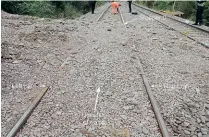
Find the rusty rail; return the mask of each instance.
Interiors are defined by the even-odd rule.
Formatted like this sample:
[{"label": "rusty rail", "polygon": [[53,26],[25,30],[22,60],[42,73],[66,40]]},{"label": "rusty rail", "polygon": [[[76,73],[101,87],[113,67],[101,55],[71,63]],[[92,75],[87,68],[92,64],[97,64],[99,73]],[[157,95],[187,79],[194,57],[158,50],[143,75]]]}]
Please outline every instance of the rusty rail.
[{"label": "rusty rail", "polygon": [[15,137],[15,136],[17,133],[27,121],[27,120],[30,116],[33,111],[39,103],[42,98],[48,89],[48,87],[44,87],[46,88],[42,88],[42,89],[35,99],[33,101],[25,112],[22,116],[10,131],[7,136],[8,137]]},{"label": "rusty rail", "polygon": [[168,137],[170,136],[168,131],[167,128],[167,127],[160,112],[160,110],[157,104],[157,102],[151,90],[151,88],[147,79],[144,72],[143,68],[139,59],[137,59],[137,66],[139,67],[141,78],[142,76],[143,82],[144,84],[148,95],[152,106],[156,117],[157,121],[163,137]]},{"label": "rusty rail", "polygon": [[[153,19],[169,28],[170,28],[175,31],[187,37],[192,40],[197,42],[198,44],[202,44],[200,45],[207,47],[205,48],[209,48],[209,45],[197,40],[196,39],[191,37],[191,36],[186,35],[183,33],[179,31],[173,27],[172,27],[167,24],[163,22],[158,20],[151,17]],[[205,32],[209,33],[209,31],[207,30],[205,30],[201,28],[188,24],[185,23],[181,21],[175,19],[168,16],[165,17],[169,17],[167,18],[171,19],[180,23],[185,24],[193,28],[195,28]],[[164,15],[160,13],[150,9],[144,7],[134,3],[132,4],[137,7],[148,11],[159,15],[161,16],[165,16]],[[138,11],[147,16],[150,17],[149,15],[143,12],[138,9],[137,9]]]},{"label": "rusty rail", "polygon": [[156,11],[152,9],[150,9],[141,5],[135,3],[131,3],[134,5],[141,8],[149,11],[157,14],[162,16],[166,16],[168,18],[178,22],[189,26],[194,28],[198,29],[207,33],[209,33],[209,30],[206,30],[200,27],[189,24],[186,23],[180,20],[173,18],[173,17],[166,14],[164,14],[160,12]]},{"label": "rusty rail", "polygon": [[107,9],[102,13],[96,21],[98,21],[96,22],[100,21],[103,16],[104,16],[111,6],[110,4]]}]

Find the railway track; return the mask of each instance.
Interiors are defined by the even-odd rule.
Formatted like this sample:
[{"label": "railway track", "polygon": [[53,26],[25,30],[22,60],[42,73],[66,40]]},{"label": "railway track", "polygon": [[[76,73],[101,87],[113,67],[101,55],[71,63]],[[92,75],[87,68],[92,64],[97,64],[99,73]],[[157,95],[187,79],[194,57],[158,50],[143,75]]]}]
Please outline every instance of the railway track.
[{"label": "railway track", "polygon": [[[139,71],[143,81],[145,89],[146,89],[149,99],[153,109],[160,129],[163,137],[168,137],[170,136],[165,123],[161,114],[159,107],[158,107],[156,99],[155,99],[150,87],[149,83],[145,74],[144,71],[143,67],[139,58],[137,58],[133,60],[133,61]],[[166,26],[171,28],[185,35],[184,32],[185,31],[189,29],[191,29],[192,33],[190,33],[187,35],[186,36],[190,38],[207,47],[209,47],[207,45],[208,39],[206,39],[206,42],[201,42],[202,38],[198,38],[198,37],[191,34],[195,33],[193,34],[201,33],[201,34],[202,37],[206,35],[207,37],[208,33],[207,30],[203,30],[198,28],[199,27],[194,27],[194,28],[190,25],[188,26],[187,24],[181,25],[184,23],[182,22],[175,21],[178,23],[173,24],[174,20],[169,18],[170,19],[166,22],[162,22],[158,20],[155,20],[165,25]],[[27,110],[21,118],[22,120],[18,122],[10,132],[7,137],[11,137],[14,136],[27,120],[32,112],[32,110],[38,105],[35,103],[35,105],[31,105],[30,108],[33,108],[28,110]],[[157,14],[159,16],[164,16],[159,14],[158,14],[148,10],[149,9],[138,7],[135,8],[138,9],[139,11],[147,16],[152,16]],[[108,7],[99,17],[96,21],[98,21],[102,20],[102,19],[110,8],[110,6],[108,6]],[[123,15],[121,12],[120,8],[119,11],[119,15],[124,27],[127,28]],[[41,96],[34,102],[38,102],[44,94],[47,89],[45,89]],[[143,10],[140,10],[137,8],[141,8]],[[203,33],[205,34],[202,35],[202,32]],[[136,6],[138,5],[133,4]],[[172,23],[169,25],[167,24]],[[64,65],[60,66],[63,67]],[[62,63],[65,64],[65,63],[66,62]],[[182,32],[181,30],[182,28]]]},{"label": "railway track", "polygon": [[[185,36],[192,40],[197,42],[197,43],[202,45],[206,47],[207,48],[209,48],[209,30],[206,29],[201,27],[191,25],[175,17],[174,17],[161,13],[158,12],[133,3],[135,9],[141,13],[164,25],[166,27],[176,31],[184,36]],[[166,125],[161,115],[161,113],[153,94],[152,93],[149,83],[150,82],[148,82],[141,63],[140,64],[140,60],[138,57],[136,65],[140,67],[139,68],[144,84],[145,88],[146,86],[147,93],[149,97],[151,103],[157,120],[159,125],[159,130],[160,128],[163,137],[167,137],[170,136],[167,129]],[[127,23],[125,23],[124,18],[122,14],[120,8],[119,10],[119,14],[122,22],[125,28],[127,28],[128,21]],[[163,16],[164,20],[159,20],[159,18],[162,18]]]},{"label": "railway track", "polygon": [[[106,13],[107,13],[111,6],[112,5],[108,6],[106,10],[103,12],[102,13],[98,18],[96,21],[98,21],[102,20],[102,19]],[[120,10],[120,7],[118,10],[118,13],[123,24],[125,28],[127,28],[125,23],[124,19]]]},{"label": "railway track", "polygon": [[112,6],[108,6],[108,8],[103,12],[102,13],[98,18],[96,21],[100,21],[110,8]]},{"label": "railway track", "polygon": [[[150,102],[154,111],[157,122],[158,122],[159,128],[163,137],[168,137],[170,136],[166,125],[164,121],[159,108],[156,100],[151,90],[151,88],[147,79],[146,75],[145,75],[143,67],[139,58],[134,61],[131,62],[135,62],[134,63],[141,73],[140,74],[143,80],[144,85],[146,89]],[[119,7],[119,12],[118,12],[124,27],[127,28],[126,25],[124,18],[120,9]],[[109,6],[101,15],[97,20],[98,22],[101,19],[108,10],[111,7]]]},{"label": "railway track", "polygon": [[[133,3],[134,8],[137,10],[141,13],[147,16],[152,18],[156,21],[159,22],[164,25],[178,32],[187,37],[208,48],[209,48],[209,30],[204,29],[200,27],[194,26],[190,24],[188,24],[176,18],[170,16],[166,14],[160,13],[158,12],[147,8]],[[163,17],[164,18],[163,21],[158,19]]]},{"label": "railway track", "polygon": [[159,127],[159,128],[161,131],[162,136],[164,137],[168,137],[170,136],[166,125],[164,120],[162,116],[156,100],[154,96],[147,78],[144,72],[144,70],[141,63],[140,59],[139,58],[136,62],[137,65],[141,73],[141,76],[143,80],[144,85],[146,89],[149,99],[155,114]]},{"label": "railway track", "polygon": [[[152,106],[155,113],[156,118],[159,125],[159,127],[163,136],[164,137],[169,137],[169,134],[165,123],[163,119],[156,101],[153,94],[152,94],[150,86],[144,73],[144,72],[141,62],[140,64],[140,59],[137,59],[133,61],[135,65],[135,66],[140,72],[141,77],[144,84],[144,86],[147,91],[148,97],[149,95],[150,102]],[[27,120],[30,116],[35,108],[38,104],[38,103],[43,96],[47,90],[49,88],[45,89],[37,96],[37,97],[34,101],[29,107],[20,119],[15,125],[12,129],[7,136],[8,137],[14,137],[18,132],[24,125],[27,121]],[[125,28],[126,28],[126,26],[125,21],[120,9],[119,8],[118,16],[119,14],[122,23]],[[99,17],[96,21],[100,21],[105,15],[110,8],[110,5]],[[62,63],[64,64],[67,62],[65,61]],[[61,65],[62,68],[65,65]]]},{"label": "railway track", "polygon": [[39,93],[33,101],[29,106],[22,116],[17,122],[7,135],[7,137],[15,137],[18,132],[24,125],[27,121],[30,116],[33,112],[35,108],[36,108],[46,92],[47,92],[48,88],[47,86],[46,88],[44,88],[40,89],[40,92]]}]

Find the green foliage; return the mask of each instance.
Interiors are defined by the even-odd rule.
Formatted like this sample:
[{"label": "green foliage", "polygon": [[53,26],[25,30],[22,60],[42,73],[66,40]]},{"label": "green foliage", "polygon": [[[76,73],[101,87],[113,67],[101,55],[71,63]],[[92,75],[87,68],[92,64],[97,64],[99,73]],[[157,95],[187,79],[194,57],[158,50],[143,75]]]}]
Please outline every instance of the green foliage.
[{"label": "green foliage", "polygon": [[172,8],[173,2],[171,1],[156,1],[154,5],[155,5],[156,9],[163,10],[172,10]]},{"label": "green foliage", "polygon": [[19,8],[18,7],[19,3],[23,3],[22,2],[16,1],[5,1],[1,2],[2,6],[2,10],[6,11],[10,11],[8,12],[14,14],[18,12],[19,12]]},{"label": "green foliage", "polygon": [[74,18],[79,17],[79,15],[83,14],[77,10],[73,7],[74,6],[69,3],[65,3],[67,4],[64,6],[64,18]]},{"label": "green foliage", "polygon": [[79,11],[80,11],[85,14],[86,13],[89,11],[89,2],[87,1],[70,1],[73,7],[74,7]]},{"label": "green foliage", "polygon": [[204,21],[208,27],[209,25],[209,2],[208,0],[205,4],[205,7],[203,15]]},{"label": "green foliage", "polygon": [[29,15],[43,17],[50,17],[50,15],[52,15],[54,11],[54,7],[49,4],[51,3],[44,1],[32,1],[34,2],[30,1],[26,2],[22,1],[7,1],[9,2],[3,1],[2,4],[2,8],[3,10],[8,12],[10,13],[24,15]]},{"label": "green foliage", "polygon": [[[196,14],[196,2],[194,1],[145,1],[141,2],[137,2],[139,3],[146,6],[150,8],[155,8],[153,9],[159,10],[180,11],[184,13],[183,18],[186,18],[194,21],[196,17],[195,18]],[[204,15],[203,13],[204,23],[209,26],[209,2],[208,0],[205,4]]]},{"label": "green foliage", "polygon": [[[86,13],[90,11],[89,2],[87,1],[3,1],[2,4],[2,9],[7,12],[9,13],[16,14],[25,15],[29,15],[41,17],[54,18],[74,18]],[[100,5],[104,2],[97,2],[97,5]]]},{"label": "green foliage", "polygon": [[55,10],[56,9],[52,6],[51,5],[49,2],[45,1],[37,1],[31,2],[31,1],[20,5],[20,9],[22,9],[23,14],[26,14],[34,16],[43,17],[51,17],[53,14]]},{"label": "green foliage", "polygon": [[183,17],[188,18],[194,19],[196,11],[196,5],[195,1],[178,1],[176,4],[176,9],[174,10],[180,11],[184,13]]}]

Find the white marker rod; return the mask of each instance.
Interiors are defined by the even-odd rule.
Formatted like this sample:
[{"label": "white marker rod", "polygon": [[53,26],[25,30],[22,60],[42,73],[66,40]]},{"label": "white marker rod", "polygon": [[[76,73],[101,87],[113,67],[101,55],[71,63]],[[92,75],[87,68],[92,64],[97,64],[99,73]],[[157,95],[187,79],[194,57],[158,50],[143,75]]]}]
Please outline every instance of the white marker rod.
[{"label": "white marker rod", "polygon": [[98,98],[100,90],[100,87],[99,87],[96,92],[97,92],[97,96],[96,97],[94,110],[96,111],[97,104],[98,102]]}]

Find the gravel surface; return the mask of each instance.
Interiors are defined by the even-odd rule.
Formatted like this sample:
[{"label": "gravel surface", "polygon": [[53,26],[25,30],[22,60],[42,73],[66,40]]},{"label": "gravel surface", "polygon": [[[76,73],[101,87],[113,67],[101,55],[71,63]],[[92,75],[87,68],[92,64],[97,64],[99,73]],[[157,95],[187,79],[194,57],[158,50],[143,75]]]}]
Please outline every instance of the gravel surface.
[{"label": "gravel surface", "polygon": [[[207,125],[209,119],[209,112],[208,105],[209,95],[208,91],[209,87],[209,75],[208,71],[209,65],[209,53],[208,49],[200,45],[176,32],[172,30],[166,29],[156,22],[153,22],[153,24],[149,26],[144,26],[137,25],[139,29],[140,33],[136,33],[132,31],[132,35],[136,34],[134,38],[129,42],[128,46],[132,48],[139,53],[138,57],[142,59],[143,65],[154,94],[158,102],[163,114],[164,118],[169,126],[169,128],[175,136],[194,136],[209,135],[209,129]],[[136,29],[136,22],[129,25]]]},{"label": "gravel surface", "polygon": [[[53,72],[56,72],[63,61],[66,57],[73,45],[72,36],[68,38],[67,34],[72,34],[72,30],[76,30],[76,22],[72,22],[72,24],[67,24],[63,25],[62,21],[57,20],[39,19],[25,16],[11,15],[3,12],[2,15],[2,57],[1,55],[2,61],[2,107],[2,122],[1,120],[2,128],[2,136],[5,136],[17,121],[27,108],[29,104],[35,97],[38,93],[38,88],[46,86],[52,86],[54,82],[55,77]],[[69,41],[71,41],[71,45],[69,47]]]},{"label": "gravel surface", "polygon": [[[125,22],[132,21],[127,25],[127,29],[124,28],[119,15],[113,15],[111,9],[107,13],[100,22],[94,22],[109,4],[106,4],[97,9],[94,15],[89,13],[75,20],[61,20],[43,19],[25,16],[13,15],[2,12],[2,107],[2,136],[6,136],[12,126],[18,119],[38,92],[38,87],[50,86],[50,88],[23,128],[18,134],[18,136],[49,136],[94,137],[98,136],[117,137],[127,137],[131,136],[136,137],[156,137],[161,136],[141,78],[140,73],[136,66],[135,61],[140,58],[143,64],[144,70],[152,88],[154,94],[169,128],[170,133],[176,136],[204,136],[209,134],[209,95],[208,91],[209,71],[209,50],[203,47],[174,31],[166,28],[160,24],[144,18],[143,14],[133,15],[127,13],[128,7],[126,3],[122,3],[121,9]],[[98,97],[97,111],[94,110],[95,100],[97,95],[96,90],[100,87],[101,91]],[[136,18],[142,18],[137,21]]]},{"label": "gravel surface", "polygon": [[[167,25],[171,28],[178,31],[187,36],[198,41],[199,42],[200,42],[205,45],[205,46],[209,48],[209,33],[208,28],[203,29],[206,30],[205,32],[196,28],[193,28],[197,26],[190,26],[186,24],[182,23],[179,22],[175,20],[175,21],[173,20],[174,18],[175,17],[169,18],[169,16],[165,15],[162,16],[147,10],[145,10],[142,8],[137,7],[138,10],[139,8],[139,11],[144,13],[145,14],[146,14],[163,23],[166,25]],[[135,4],[134,7],[136,7]]]}]

